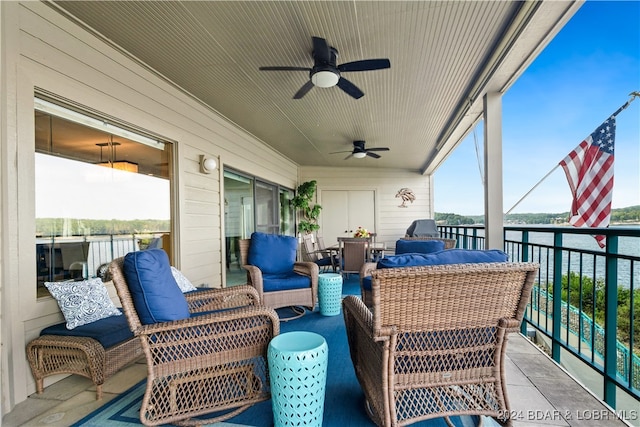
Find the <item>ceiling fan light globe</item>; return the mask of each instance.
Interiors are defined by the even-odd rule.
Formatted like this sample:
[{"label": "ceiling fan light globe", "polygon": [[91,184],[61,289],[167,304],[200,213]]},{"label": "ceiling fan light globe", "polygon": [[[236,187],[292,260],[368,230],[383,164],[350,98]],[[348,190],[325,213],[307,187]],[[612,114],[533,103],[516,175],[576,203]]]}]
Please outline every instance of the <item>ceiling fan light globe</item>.
[{"label": "ceiling fan light globe", "polygon": [[330,71],[318,71],[311,76],[312,83],[317,87],[326,88],[334,86],[338,83],[340,76]]},{"label": "ceiling fan light globe", "polygon": [[358,159],[365,158],[366,156],[366,152],[355,152],[354,154],[353,152],[353,157]]}]

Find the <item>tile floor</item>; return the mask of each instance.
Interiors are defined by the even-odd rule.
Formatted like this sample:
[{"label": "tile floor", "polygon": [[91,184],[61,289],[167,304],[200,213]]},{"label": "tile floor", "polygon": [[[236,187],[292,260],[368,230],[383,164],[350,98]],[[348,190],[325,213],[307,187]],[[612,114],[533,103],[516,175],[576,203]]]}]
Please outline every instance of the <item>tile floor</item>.
[{"label": "tile floor", "polygon": [[[577,383],[563,370],[555,365],[550,359],[528,340],[519,335],[512,335],[509,342],[506,364],[508,389],[514,421],[513,427],[544,426],[611,426],[638,425],[619,420],[599,401]],[[142,360],[120,371],[103,385],[104,397],[99,401],[95,399],[95,388],[89,380],[78,376],[71,376],[46,388],[43,394],[31,396],[3,418],[2,425],[6,427],[30,426],[67,427],[131,387],[146,376],[146,366]]]}]

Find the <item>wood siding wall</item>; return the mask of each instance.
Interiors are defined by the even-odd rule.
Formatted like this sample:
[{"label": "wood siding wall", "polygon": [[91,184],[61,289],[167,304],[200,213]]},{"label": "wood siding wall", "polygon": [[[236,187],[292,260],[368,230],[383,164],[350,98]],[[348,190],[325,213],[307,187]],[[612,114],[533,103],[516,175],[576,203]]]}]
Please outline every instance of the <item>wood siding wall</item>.
[{"label": "wood siding wall", "polygon": [[[394,247],[396,240],[404,235],[406,230],[413,220],[434,217],[431,176],[413,172],[358,167],[347,168],[300,167],[300,182],[317,180],[317,202],[321,205],[322,190],[374,190],[376,200],[376,224],[377,240],[386,242],[388,247]],[[413,203],[407,203],[405,208],[399,207],[403,200],[395,197],[400,188],[410,188],[417,198]],[[359,161],[352,158],[353,162]]]},{"label": "wood siding wall", "polygon": [[[207,283],[211,286],[222,286],[224,275],[221,204],[222,183],[221,170],[226,165],[290,188],[297,187],[298,170],[297,165],[160,77],[126,54],[103,42],[41,2],[3,2],[0,27],[3,39],[1,72],[3,113],[1,154],[3,231],[13,230],[10,237],[3,233],[1,282],[2,338],[1,407],[3,415],[36,390],[25,356],[25,346],[43,327],[62,320],[57,304],[50,298],[36,299],[34,175],[34,92],[45,91],[152,132],[175,143],[175,184],[173,195],[175,234],[174,264],[195,284]],[[217,172],[207,175],[199,173],[199,154],[219,159]],[[10,259],[14,268],[3,268]]]}]

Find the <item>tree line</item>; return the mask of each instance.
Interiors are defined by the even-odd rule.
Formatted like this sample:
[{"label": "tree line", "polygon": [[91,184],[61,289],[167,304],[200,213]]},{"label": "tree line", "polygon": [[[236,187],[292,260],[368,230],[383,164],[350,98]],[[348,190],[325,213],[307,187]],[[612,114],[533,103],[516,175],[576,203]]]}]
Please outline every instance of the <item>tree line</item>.
[{"label": "tree line", "polygon": [[36,218],[36,236],[40,237],[59,236],[109,235],[130,234],[140,234],[162,232],[170,232],[170,220],[148,219],[124,220],[75,219],[53,218]]},{"label": "tree line", "polygon": [[[509,214],[504,216],[504,224],[568,224],[569,212],[562,213],[535,213]],[[438,224],[445,225],[463,225],[484,224],[484,215],[479,215],[465,216],[452,213],[441,213],[435,212],[435,219]],[[612,209],[610,223],[620,224],[631,223],[640,223],[640,205],[622,208]]]}]

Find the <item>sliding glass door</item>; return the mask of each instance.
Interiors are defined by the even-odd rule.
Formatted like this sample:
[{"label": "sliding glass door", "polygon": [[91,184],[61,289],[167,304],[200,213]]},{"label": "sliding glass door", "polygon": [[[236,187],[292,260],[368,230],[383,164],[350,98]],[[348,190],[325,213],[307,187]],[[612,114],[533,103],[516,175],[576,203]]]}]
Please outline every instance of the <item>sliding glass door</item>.
[{"label": "sliding glass door", "polygon": [[246,282],[246,276],[240,265],[239,239],[249,238],[254,230],[271,234],[278,234],[295,235],[295,226],[294,212],[289,200],[293,197],[293,190],[279,186],[233,170],[224,169],[225,234],[226,250],[227,285],[231,285]]}]

